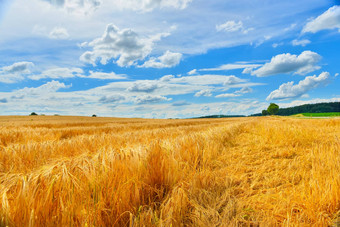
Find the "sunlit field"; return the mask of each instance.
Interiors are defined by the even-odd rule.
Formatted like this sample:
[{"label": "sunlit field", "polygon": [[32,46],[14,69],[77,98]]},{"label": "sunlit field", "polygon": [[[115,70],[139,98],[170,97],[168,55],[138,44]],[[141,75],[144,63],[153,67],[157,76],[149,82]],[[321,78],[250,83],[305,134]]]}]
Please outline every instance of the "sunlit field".
[{"label": "sunlit field", "polygon": [[221,226],[286,226],[335,225],[340,218],[340,119],[303,119],[276,117],[185,120],[161,120],[42,116],[30,117],[0,117],[0,204],[1,226]]}]

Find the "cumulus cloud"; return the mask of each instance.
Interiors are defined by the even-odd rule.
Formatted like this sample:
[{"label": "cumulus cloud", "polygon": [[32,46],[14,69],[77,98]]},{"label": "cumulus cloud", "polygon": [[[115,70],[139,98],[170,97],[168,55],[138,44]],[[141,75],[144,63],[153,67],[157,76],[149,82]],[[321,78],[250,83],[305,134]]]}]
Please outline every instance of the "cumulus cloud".
[{"label": "cumulus cloud", "polygon": [[18,62],[9,66],[5,66],[1,68],[0,69],[0,82],[5,83],[14,83],[16,82],[24,79],[23,74],[27,74],[31,73],[31,70],[34,65],[32,62]]},{"label": "cumulus cloud", "polygon": [[63,84],[65,83],[61,83],[58,81],[53,80],[49,82],[47,82],[47,83],[35,88],[30,87],[26,87],[22,89],[17,90],[16,92],[17,94],[34,95],[39,95],[52,93],[64,88],[69,88],[73,85],[72,84],[68,85]]},{"label": "cumulus cloud", "polygon": [[141,96],[137,96],[135,99],[135,103],[138,104],[143,104],[158,103],[164,101],[169,101],[173,99],[169,98],[168,98],[164,96],[158,95],[145,95]]},{"label": "cumulus cloud", "polygon": [[309,91],[320,86],[325,85],[329,82],[330,73],[326,72],[322,72],[319,76],[313,75],[315,76],[308,76],[303,80],[302,80],[297,84],[295,86],[293,81],[286,83],[282,84],[278,89],[271,92],[267,98],[267,100],[271,100],[290,99],[297,98],[301,97],[307,93]]},{"label": "cumulus cloud", "polygon": [[43,0],[50,3],[51,5],[62,8],[63,9],[70,13],[83,14],[87,14],[91,13],[97,9],[101,4],[101,1],[99,0]]},{"label": "cumulus cloud", "polygon": [[176,77],[173,75],[166,75],[161,78],[160,79],[161,82],[167,82],[172,81],[170,80]]},{"label": "cumulus cloud", "polygon": [[173,67],[179,64],[182,57],[182,54],[180,53],[175,53],[168,51],[166,51],[163,55],[157,58],[152,58],[144,63],[141,67],[150,68],[168,68]]},{"label": "cumulus cloud", "polygon": [[205,89],[203,90],[202,90],[194,94],[196,95],[193,96],[198,97],[203,96],[208,97],[212,96],[212,92],[211,94],[212,90],[210,89]]},{"label": "cumulus cloud", "polygon": [[46,78],[59,79],[69,78],[78,77],[82,77],[83,71],[81,68],[54,68],[43,71],[41,74],[40,74],[28,76],[28,78],[32,79],[33,80],[38,80]]},{"label": "cumulus cloud", "polygon": [[128,78],[124,75],[117,74],[113,72],[109,73],[102,72],[98,72],[90,71],[90,75],[85,77],[86,78],[94,79],[107,80],[114,80],[125,79]]},{"label": "cumulus cloud", "polygon": [[49,38],[54,39],[68,39],[69,37],[68,31],[64,28],[60,27],[56,27],[54,28],[53,28],[51,32],[49,34]]},{"label": "cumulus cloud", "polygon": [[99,102],[106,103],[116,103],[122,101],[124,101],[126,98],[124,96],[120,95],[112,95],[110,96],[104,96],[99,99]]},{"label": "cumulus cloud", "polygon": [[340,6],[337,6],[337,5],[330,8],[325,12],[313,20],[307,23],[304,27],[302,31],[304,33],[310,32],[313,33],[320,32],[318,31],[329,29],[338,29],[340,33]]},{"label": "cumulus cloud", "polygon": [[255,69],[250,67],[249,68],[245,68],[242,72],[242,74],[249,74]]},{"label": "cumulus cloud", "polygon": [[294,74],[304,75],[321,68],[316,65],[320,60],[321,56],[314,52],[310,51],[305,51],[298,55],[293,55],[289,53],[284,54],[280,54],[273,57],[269,63],[267,63],[258,69],[251,72],[252,75],[256,75],[258,77],[262,77],[274,75],[279,74],[285,74],[294,72]]},{"label": "cumulus cloud", "polygon": [[246,34],[250,31],[254,29],[252,28],[247,29],[243,26],[243,22],[241,21],[235,22],[237,21],[229,20],[231,21],[226,21],[224,24],[216,25],[216,30],[218,31],[233,32],[237,32],[239,31],[245,34]]},{"label": "cumulus cloud", "polygon": [[168,33],[158,34],[154,36],[146,38],[141,38],[137,33],[130,29],[120,29],[116,26],[112,24],[108,24],[102,37],[95,39],[89,43],[84,44],[81,46],[87,46],[92,47],[92,51],[87,51],[81,55],[80,60],[95,65],[97,60],[100,60],[101,64],[105,65],[111,60],[116,63],[121,67],[134,65],[136,61],[143,60],[150,54],[153,49],[154,42],[159,41],[163,37],[169,35]]},{"label": "cumulus cloud", "polygon": [[181,9],[185,9],[187,6],[192,0],[115,0],[116,3],[117,1],[117,6],[123,9],[129,9],[137,11],[141,11],[146,12],[151,11],[156,8],[170,8]]},{"label": "cumulus cloud", "polygon": [[303,47],[311,43],[311,41],[306,39],[300,40],[295,39],[295,40],[292,41],[292,45],[295,46],[303,46]]},{"label": "cumulus cloud", "polygon": [[35,65],[31,62],[18,62],[8,66],[2,67],[0,70],[1,72],[8,73],[23,73],[27,74],[31,72],[30,69]]},{"label": "cumulus cloud", "polygon": [[143,81],[139,82],[136,82],[131,86],[127,88],[127,91],[134,92],[142,92],[149,93],[154,91],[158,88],[159,88],[158,84],[157,84],[153,81]]}]

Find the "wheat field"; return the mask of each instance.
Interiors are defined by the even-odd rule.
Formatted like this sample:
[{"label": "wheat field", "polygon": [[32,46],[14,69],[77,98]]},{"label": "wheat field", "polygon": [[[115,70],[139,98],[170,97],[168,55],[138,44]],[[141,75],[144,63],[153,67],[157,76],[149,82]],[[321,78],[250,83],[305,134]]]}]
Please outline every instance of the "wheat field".
[{"label": "wheat field", "polygon": [[48,116],[16,117],[0,117],[0,204],[1,226],[308,226],[312,225],[323,226],[336,225],[340,215],[340,119],[300,119],[273,117],[218,119],[162,120]]}]

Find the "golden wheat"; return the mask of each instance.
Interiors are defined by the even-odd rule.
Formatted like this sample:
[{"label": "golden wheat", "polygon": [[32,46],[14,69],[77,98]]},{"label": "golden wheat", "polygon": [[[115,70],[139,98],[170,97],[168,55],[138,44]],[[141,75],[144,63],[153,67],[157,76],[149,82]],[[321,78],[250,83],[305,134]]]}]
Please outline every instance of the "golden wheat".
[{"label": "golden wheat", "polygon": [[2,226],[169,226],[283,226],[335,225],[340,213],[340,119],[296,119],[267,117],[257,118],[178,120],[161,120],[35,116],[33,117],[0,117],[0,213]]}]

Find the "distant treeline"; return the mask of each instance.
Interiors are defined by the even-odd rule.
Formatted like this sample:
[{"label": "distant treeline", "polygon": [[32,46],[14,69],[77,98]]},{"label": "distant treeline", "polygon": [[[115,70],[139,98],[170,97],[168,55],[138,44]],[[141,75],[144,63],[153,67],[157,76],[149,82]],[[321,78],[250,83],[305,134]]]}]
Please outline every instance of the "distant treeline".
[{"label": "distant treeline", "polygon": [[[310,104],[306,104],[298,106],[286,108],[280,108],[277,114],[277,115],[286,116],[298,114],[303,113],[321,113],[336,112],[340,112],[340,102],[332,102],[328,103],[324,103]],[[262,116],[261,112],[257,114],[250,115],[253,116]]]},{"label": "distant treeline", "polygon": [[210,116],[206,116],[196,117],[199,118],[226,118],[241,117],[245,117],[245,115],[208,115]]}]

